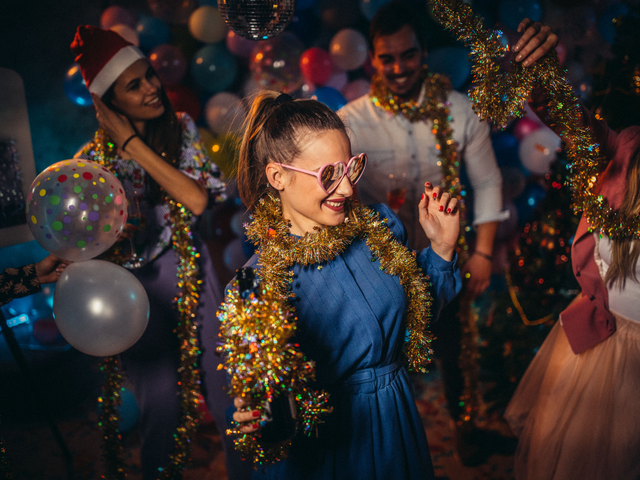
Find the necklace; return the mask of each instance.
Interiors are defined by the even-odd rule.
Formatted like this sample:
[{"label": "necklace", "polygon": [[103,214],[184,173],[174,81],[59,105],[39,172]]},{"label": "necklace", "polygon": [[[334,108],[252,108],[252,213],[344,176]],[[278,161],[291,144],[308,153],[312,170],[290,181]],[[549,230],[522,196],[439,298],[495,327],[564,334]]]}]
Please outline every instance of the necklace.
[{"label": "necklace", "polygon": [[[198,365],[199,342],[197,332],[197,326],[193,320],[196,315],[200,287],[199,270],[196,259],[199,255],[194,247],[191,229],[192,213],[183,206],[167,195],[165,201],[169,206],[172,229],[172,246],[180,260],[177,269],[177,284],[179,292],[174,300],[178,313],[179,320],[176,329],[180,347],[180,394],[181,416],[179,425],[174,436],[174,449],[167,467],[160,470],[159,479],[176,479],[190,460],[191,442],[196,430],[200,417],[197,406],[200,402],[200,371]],[[118,427],[118,408],[121,404],[122,379],[120,363],[117,356],[104,358],[100,369],[106,373],[106,378],[99,401],[102,409],[99,422],[104,437],[103,452],[107,470],[106,479],[125,479],[124,462],[122,458],[122,439]],[[103,130],[99,129],[95,134],[94,141],[87,146],[84,151],[91,159],[103,165],[117,176],[116,165],[117,158],[116,147]]]}]

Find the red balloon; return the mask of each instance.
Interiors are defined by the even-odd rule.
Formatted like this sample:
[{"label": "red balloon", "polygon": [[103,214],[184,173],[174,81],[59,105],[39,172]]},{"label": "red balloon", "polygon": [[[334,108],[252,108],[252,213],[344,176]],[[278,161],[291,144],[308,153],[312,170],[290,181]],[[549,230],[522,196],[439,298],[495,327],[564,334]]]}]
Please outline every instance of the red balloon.
[{"label": "red balloon", "polygon": [[516,139],[520,141],[534,131],[541,127],[540,123],[537,122],[529,118],[523,117],[516,123],[513,130],[513,134]]},{"label": "red balloon", "polygon": [[122,24],[129,26],[135,30],[138,22],[137,16],[125,7],[114,5],[104,10],[100,18],[100,25],[102,29],[108,30],[115,25]]},{"label": "red balloon", "polygon": [[176,112],[185,112],[191,116],[195,123],[199,118],[201,113],[201,105],[198,96],[190,89],[183,85],[177,84],[164,87],[171,104]]},{"label": "red balloon", "polygon": [[187,67],[187,63],[184,55],[178,46],[164,44],[156,47],[149,53],[149,60],[163,84],[168,85],[179,83],[185,75]]},{"label": "red balloon", "polygon": [[321,86],[327,82],[331,76],[333,68],[333,63],[330,54],[326,51],[317,47],[312,47],[302,53],[300,60],[300,69],[306,80],[316,85]]}]

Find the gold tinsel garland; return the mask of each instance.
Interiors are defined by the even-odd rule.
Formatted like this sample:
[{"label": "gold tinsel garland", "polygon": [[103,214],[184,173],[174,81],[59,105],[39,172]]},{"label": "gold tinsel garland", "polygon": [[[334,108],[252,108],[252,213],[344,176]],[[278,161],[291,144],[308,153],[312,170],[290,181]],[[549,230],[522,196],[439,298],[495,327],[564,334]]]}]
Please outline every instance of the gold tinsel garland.
[{"label": "gold tinsel garland", "polygon": [[482,119],[491,121],[500,128],[504,128],[511,119],[522,116],[525,102],[538,83],[544,88],[549,99],[548,113],[555,130],[567,141],[567,151],[570,162],[568,181],[573,195],[572,204],[574,211],[582,211],[589,223],[591,230],[613,239],[627,237],[640,238],[640,217],[629,217],[613,210],[602,196],[595,193],[598,175],[606,165],[606,159],[599,156],[599,146],[594,141],[588,128],[580,125],[581,111],[578,101],[560,66],[556,52],[551,52],[529,67],[525,67],[519,62],[512,62],[509,73],[501,73],[499,64],[508,49],[500,41],[501,31],[488,31],[483,27],[481,18],[474,15],[469,5],[457,0],[430,0],[435,18],[447,29],[451,31],[472,50],[474,86],[469,94],[475,110]]},{"label": "gold tinsel garland", "polygon": [[[221,344],[217,350],[224,354],[226,369],[230,379],[229,394],[233,397],[241,397],[253,410],[264,411],[265,405],[281,395],[293,395],[297,402],[296,431],[302,428],[306,434],[310,434],[319,421],[320,416],[333,410],[327,406],[328,396],[325,392],[309,389],[309,383],[315,379],[315,367],[313,362],[307,361],[296,345],[289,342],[295,331],[296,319],[290,306],[281,297],[277,296],[266,286],[262,287],[258,295],[252,292],[247,296],[238,290],[237,281],[235,287],[228,291],[225,302],[220,308],[218,314],[221,324],[220,334]],[[252,433],[244,433],[238,428],[227,430],[227,434],[233,436],[235,448],[246,458],[251,459],[255,468],[278,461],[286,457],[292,439],[271,443],[263,443],[260,430]]]},{"label": "gold tinsel garland", "polygon": [[[430,73],[427,67],[423,65],[419,80],[423,85],[424,99],[422,103],[412,100],[402,101],[387,88],[379,75],[373,76],[370,94],[370,99],[375,106],[395,115],[401,115],[412,123],[431,120],[433,124],[432,131],[435,137],[438,154],[437,165],[441,167],[443,188],[459,201],[460,216],[461,220],[460,233],[456,250],[461,266],[468,260],[468,246],[465,235],[470,229],[466,221],[466,211],[464,199],[466,192],[460,181],[460,162],[450,123],[452,119],[449,109],[450,103],[446,97],[452,88],[449,80],[446,76]],[[463,392],[460,399],[463,408],[458,422],[470,422],[478,410],[479,363],[478,332],[475,314],[472,307],[472,299],[468,296],[462,296],[459,302],[458,316],[462,326],[461,348],[459,362],[464,382]]]},{"label": "gold tinsel garland", "polygon": [[[193,239],[191,231],[192,215],[190,211],[167,195],[165,200],[169,206],[172,229],[172,246],[179,260],[177,271],[179,293],[174,300],[180,317],[175,330],[180,344],[180,362],[179,366],[181,418],[174,437],[175,447],[168,466],[160,470],[159,479],[176,479],[190,461],[191,447],[190,441],[195,433],[200,417],[197,406],[200,402],[200,376],[198,357],[200,353],[197,328],[195,321],[201,283],[197,259],[200,255],[193,245]],[[107,470],[106,479],[121,479],[125,478],[121,438],[118,426],[118,409],[121,403],[122,378],[117,357],[106,357],[100,368],[107,373],[102,395],[99,399],[102,409],[100,424],[104,437],[103,452]],[[86,150],[93,160],[100,163],[117,175],[115,146],[101,128],[96,133],[94,141]]]},{"label": "gold tinsel garland", "polygon": [[259,266],[261,282],[277,296],[285,300],[295,295],[291,290],[293,264],[307,266],[329,262],[345,251],[356,238],[364,238],[374,258],[380,261],[380,269],[387,273],[398,277],[405,290],[408,300],[406,323],[409,334],[404,349],[408,369],[426,373],[426,366],[431,360],[431,336],[428,329],[432,300],[428,290],[428,281],[416,263],[415,254],[399,243],[386,225],[386,220],[381,220],[376,212],[351,200],[345,203],[346,214],[345,221],[339,225],[320,229],[298,238],[290,234],[290,224],[282,215],[280,201],[269,194],[261,199],[253,215],[253,221],[247,228],[247,236],[260,250]]}]

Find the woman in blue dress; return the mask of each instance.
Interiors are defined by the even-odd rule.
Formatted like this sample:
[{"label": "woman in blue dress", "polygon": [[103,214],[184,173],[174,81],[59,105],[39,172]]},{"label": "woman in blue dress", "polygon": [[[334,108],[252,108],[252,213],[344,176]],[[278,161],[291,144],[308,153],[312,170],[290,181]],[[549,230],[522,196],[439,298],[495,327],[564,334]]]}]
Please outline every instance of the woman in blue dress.
[{"label": "woman in blue dress", "polygon": [[[254,100],[240,152],[238,179],[239,194],[254,216],[247,233],[259,249],[248,264],[256,268],[262,284],[282,280],[293,295],[291,301],[298,319],[295,340],[304,354],[316,364],[315,388],[326,390],[333,412],[325,416],[312,436],[300,434],[294,438],[286,459],[255,471],[252,478],[295,479],[431,479],[434,475],[425,432],[411,392],[405,363],[420,371],[428,361],[429,345],[427,326],[430,308],[432,322],[441,308],[455,296],[462,286],[454,249],[459,231],[459,217],[455,199],[428,183],[419,205],[420,220],[432,246],[415,255],[406,248],[407,231],[387,206],[362,207],[354,198],[354,187],[366,168],[366,154],[352,156],[344,124],[332,110],[315,100],[292,100],[289,95],[265,91]],[[233,417],[245,434],[261,428],[255,419],[262,414],[237,397]]]}]

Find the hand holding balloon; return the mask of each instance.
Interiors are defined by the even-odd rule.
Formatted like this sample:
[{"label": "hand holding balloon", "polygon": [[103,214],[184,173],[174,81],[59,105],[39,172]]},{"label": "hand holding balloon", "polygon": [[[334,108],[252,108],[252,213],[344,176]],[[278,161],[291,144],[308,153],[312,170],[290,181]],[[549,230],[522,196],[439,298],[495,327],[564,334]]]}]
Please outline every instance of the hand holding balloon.
[{"label": "hand holding balloon", "polygon": [[69,263],[54,255],[50,254],[39,262],[35,264],[36,273],[38,279],[41,284],[52,283],[56,282]]}]

